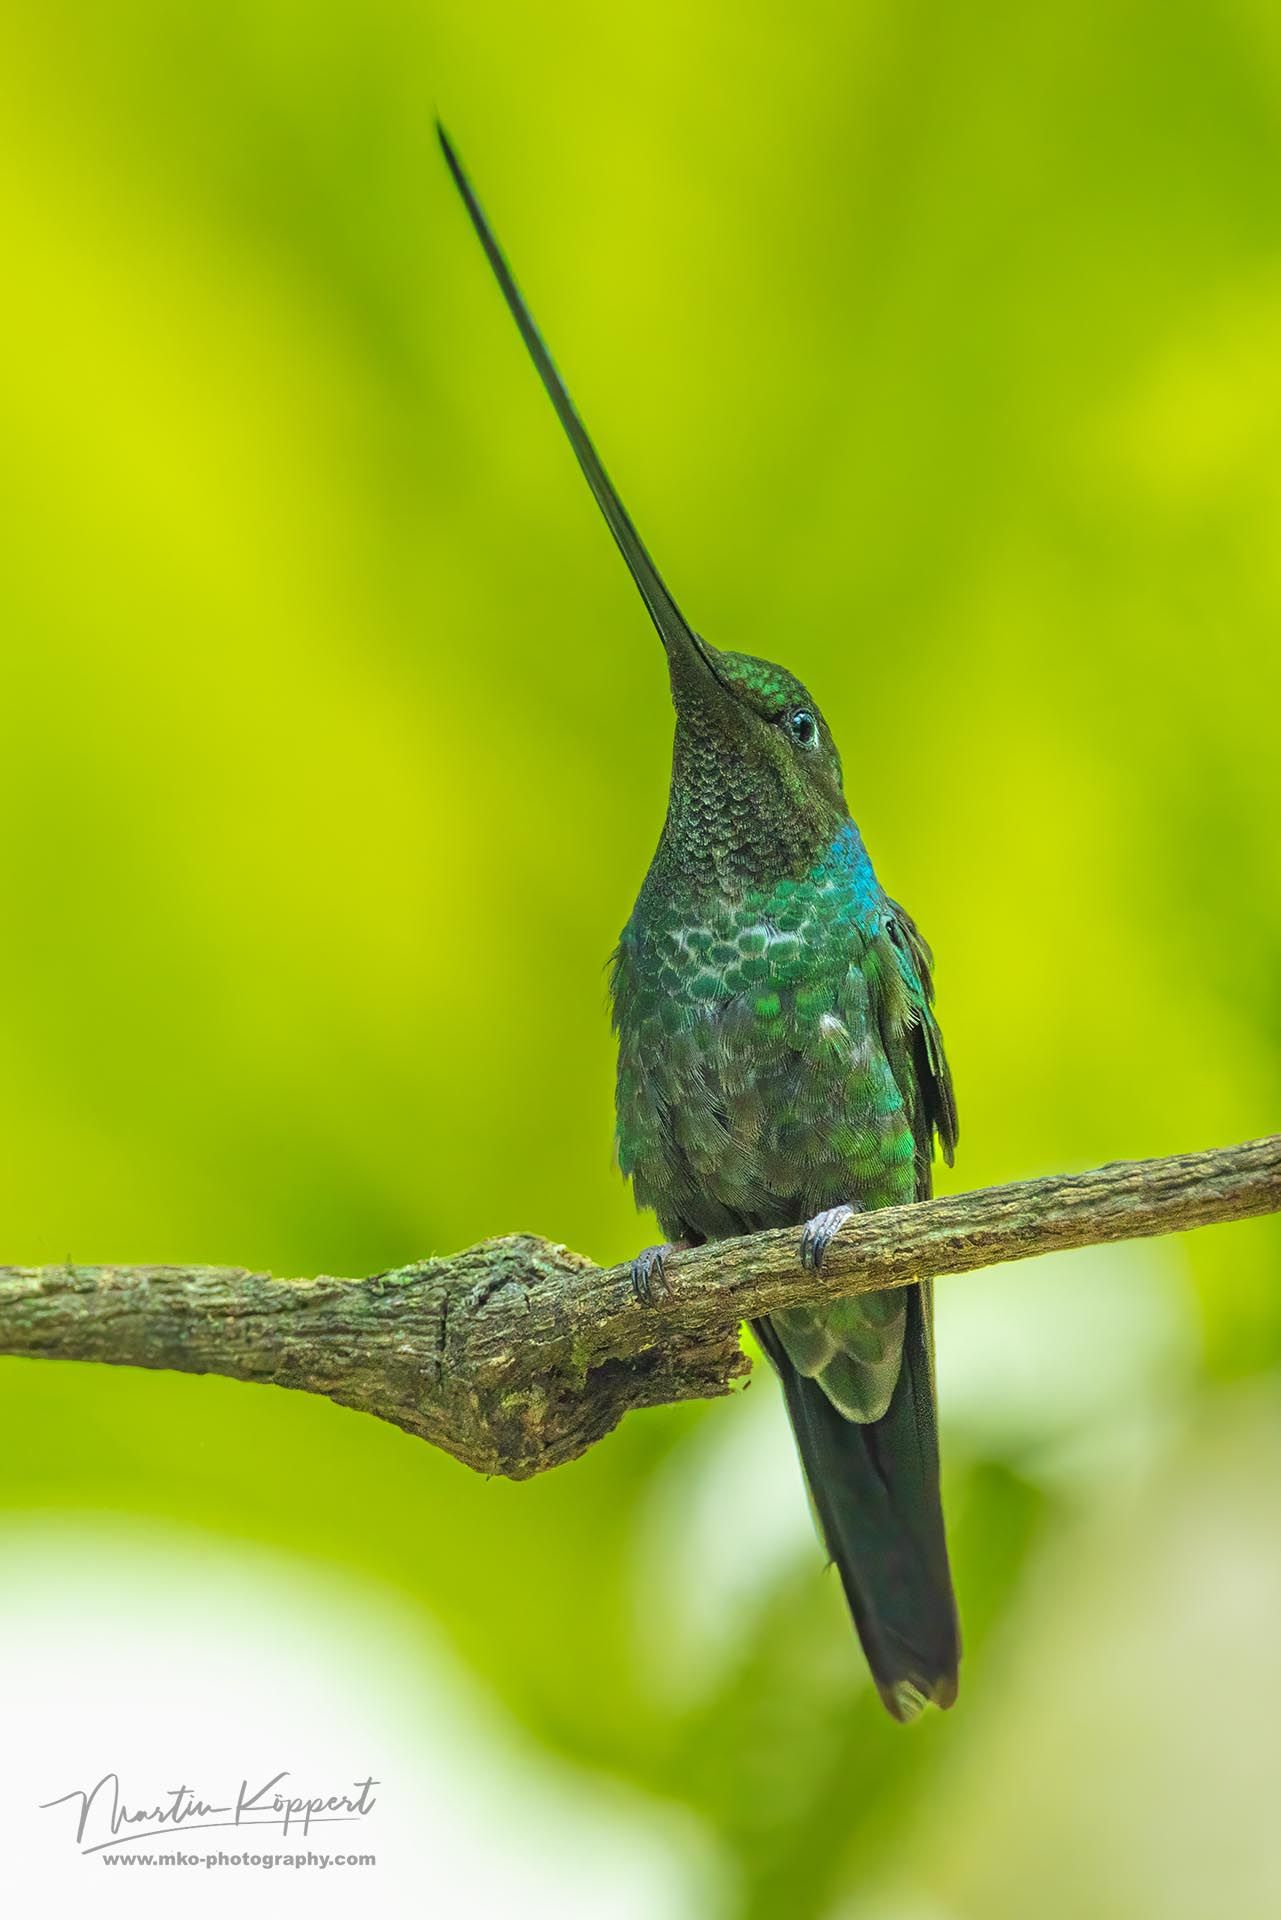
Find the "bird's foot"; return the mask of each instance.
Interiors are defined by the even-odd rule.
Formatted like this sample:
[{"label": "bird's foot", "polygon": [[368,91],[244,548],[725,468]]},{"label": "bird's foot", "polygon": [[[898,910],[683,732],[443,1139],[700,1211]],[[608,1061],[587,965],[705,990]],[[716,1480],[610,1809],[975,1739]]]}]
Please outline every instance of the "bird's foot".
[{"label": "bird's foot", "polygon": [[689,1242],[668,1242],[646,1248],[631,1261],[631,1283],[634,1296],[641,1305],[652,1305],[657,1292],[667,1295],[670,1290],[667,1283],[665,1266],[666,1260],[673,1253],[683,1250]]},{"label": "bird's foot", "polygon": [[824,1257],[833,1239],[841,1227],[858,1209],[854,1204],[842,1204],[821,1211],[808,1221],[803,1230],[800,1249],[801,1265],[808,1271],[817,1272],[821,1270]]}]

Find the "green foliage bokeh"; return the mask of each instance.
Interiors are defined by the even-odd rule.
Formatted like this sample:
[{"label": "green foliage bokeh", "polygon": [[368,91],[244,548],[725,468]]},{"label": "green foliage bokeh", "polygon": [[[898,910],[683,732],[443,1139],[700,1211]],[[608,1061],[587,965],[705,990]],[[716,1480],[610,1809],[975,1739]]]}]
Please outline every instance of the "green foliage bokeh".
[{"label": "green foliage bokeh", "polygon": [[[659,649],[498,300],[433,145],[432,110],[445,116],[610,467],[689,617],[715,641],[783,660],[815,690],[842,746],[850,800],[882,877],[931,938],[963,1123],[955,1186],[1247,1138],[1275,1124],[1281,1080],[1281,758],[1277,746],[1281,596],[1281,34],[1264,4],[855,5],[586,7],[75,4],[22,4],[0,21],[4,497],[0,531],[0,1204],[6,1261],[225,1261],[295,1273],[367,1271],[525,1227],[614,1261],[652,1237],[611,1166],[612,1064],[603,968],[662,823],[671,724]],[[486,1484],[396,1432],[321,1403],[209,1381],[13,1362],[0,1365],[0,1499],[8,1506],[160,1513],[368,1571],[409,1593],[549,1751],[688,1805],[731,1860],[744,1913],[816,1916],[892,1880],[940,1785],[1019,1747],[1016,1674],[1037,1673],[1047,1566],[1082,1600],[1128,1539],[1136,1594],[1162,1549],[1113,1516],[1112,1546],[1079,1535],[1097,1504],[1165,1512],[1112,1468],[1048,1471],[1034,1421],[948,1421],[948,1339],[940,1343],[945,1443],[969,1650],[961,1707],[905,1736],[880,1717],[814,1548],[745,1604],[732,1655],[679,1698],[655,1687],[645,1623],[682,1601],[637,1573],[651,1498],[744,1402],[637,1418],[581,1464],[524,1487]],[[1156,1290],[1178,1300],[1185,1366],[1146,1374],[1165,1428],[1146,1448],[1139,1485],[1170,1489],[1203,1424],[1255,1436],[1222,1456],[1225,1481],[1264,1472],[1281,1336],[1274,1225],[1206,1232],[1158,1257]],[[957,1915],[1061,1911],[1011,1863],[995,1878],[954,1790],[955,1822],[906,1879]],[[1137,1910],[1106,1858],[1087,1885],[1094,1912]],[[1063,1765],[1101,1764],[1098,1726],[1064,1738]],[[753,1490],[742,1488],[738,1551],[753,1556]],[[1281,1705],[1275,1656],[1257,1684]],[[947,1304],[963,1333],[968,1281]]]}]

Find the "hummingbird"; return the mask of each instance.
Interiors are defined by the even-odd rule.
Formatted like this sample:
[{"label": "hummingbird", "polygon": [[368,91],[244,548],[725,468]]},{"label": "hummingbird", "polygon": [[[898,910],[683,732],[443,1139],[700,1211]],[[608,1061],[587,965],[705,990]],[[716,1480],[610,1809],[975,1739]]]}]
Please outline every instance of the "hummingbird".
[{"label": "hummingbird", "polygon": [[[928,1198],[935,1141],[950,1166],[957,1138],[956,1103],[935,1010],[931,952],[908,913],[882,890],[845,799],[841,759],[827,723],[810,693],[786,668],[710,644],[687,624],[613,486],[546,347],[453,146],[437,122],[443,155],[509,309],[665,649],[675,726],[669,802],[657,849],[611,963],[611,995],[618,1045],[617,1158],[639,1205],[653,1210],[667,1239],[631,1264],[638,1300],[652,1301],[672,1249],[775,1228],[796,1227],[798,1274],[819,1269],[833,1237],[853,1212]],[[940,1500],[931,1280],[899,1288],[789,1306],[750,1324],[779,1377],[818,1531],[838,1574],[880,1698],[898,1721],[956,1700],[960,1641]]]}]

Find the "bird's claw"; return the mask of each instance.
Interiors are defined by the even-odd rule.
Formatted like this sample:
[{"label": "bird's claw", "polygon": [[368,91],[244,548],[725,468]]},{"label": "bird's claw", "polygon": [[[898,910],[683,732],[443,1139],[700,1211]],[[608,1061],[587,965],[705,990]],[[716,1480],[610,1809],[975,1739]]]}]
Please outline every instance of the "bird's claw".
[{"label": "bird's claw", "polygon": [[665,1264],[667,1257],[677,1249],[674,1243],[664,1243],[646,1248],[632,1260],[630,1269],[632,1290],[635,1298],[642,1305],[652,1305],[657,1291],[666,1296],[670,1291],[667,1281]]},{"label": "bird's claw", "polygon": [[801,1264],[807,1271],[820,1272],[825,1255],[831,1242],[841,1227],[857,1210],[852,1204],[842,1204],[821,1211],[808,1221],[803,1230],[800,1249]]}]

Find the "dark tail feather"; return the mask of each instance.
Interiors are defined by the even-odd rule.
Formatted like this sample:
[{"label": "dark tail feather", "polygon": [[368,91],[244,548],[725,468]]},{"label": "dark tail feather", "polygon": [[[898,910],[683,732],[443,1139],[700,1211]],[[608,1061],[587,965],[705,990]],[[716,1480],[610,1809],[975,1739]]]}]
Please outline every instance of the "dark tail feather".
[{"label": "dark tail feather", "polygon": [[929,1304],[918,1285],[910,1288],[902,1369],[888,1410],[880,1421],[862,1425],[839,1414],[816,1382],[796,1372],[767,1320],[753,1326],[780,1375],[802,1463],[828,1552],[838,1571],[866,1657],[885,1706],[898,1720],[912,1719],[927,1701],[946,1709],[956,1698],[960,1642],[941,1511],[932,1365],[927,1320]]}]

